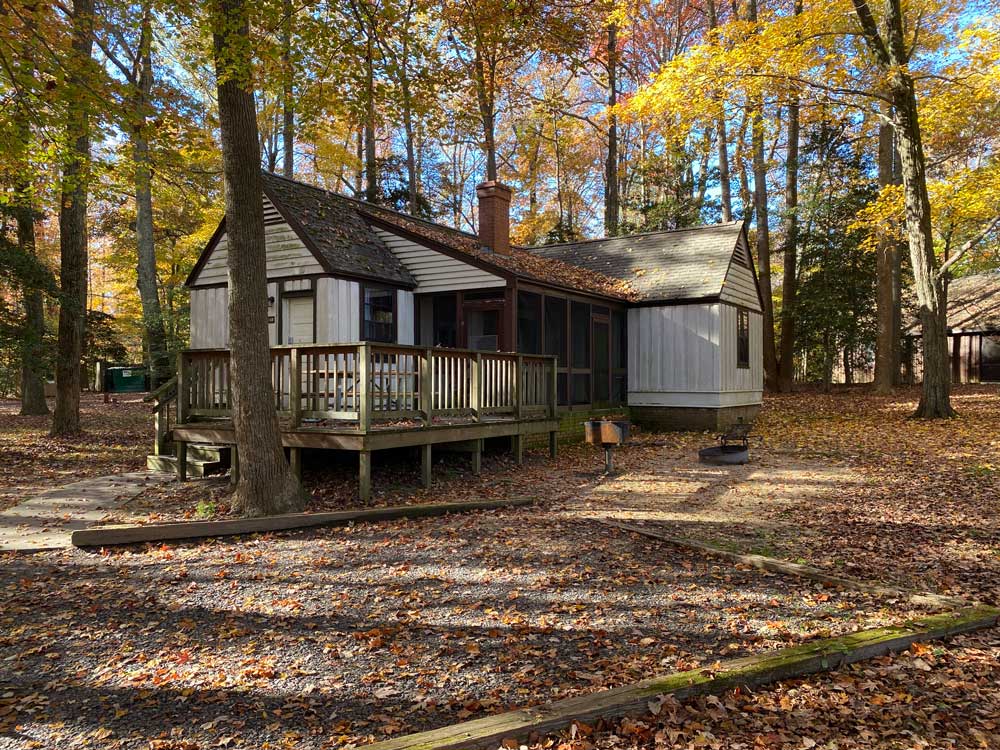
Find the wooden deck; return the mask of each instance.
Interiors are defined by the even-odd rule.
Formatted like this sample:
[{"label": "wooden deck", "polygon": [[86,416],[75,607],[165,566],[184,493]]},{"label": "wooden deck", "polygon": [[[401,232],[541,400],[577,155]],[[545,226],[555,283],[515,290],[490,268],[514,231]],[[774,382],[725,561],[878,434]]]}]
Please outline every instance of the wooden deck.
[{"label": "wooden deck", "polygon": [[[422,447],[423,484],[429,487],[432,445],[461,443],[472,453],[474,471],[478,472],[484,438],[510,437],[519,462],[522,457],[525,436],[548,432],[552,455],[556,451],[556,362],[554,357],[363,343],[351,344],[285,346],[272,349],[272,382],[284,446],[288,447],[293,468],[300,472],[302,448],[355,451],[359,454],[359,492],[364,502],[371,496],[371,451],[405,447]],[[230,416],[231,397],[228,350],[187,350],[179,356],[175,424],[169,432],[177,450],[179,478],[186,478],[188,444],[236,445]],[[234,449],[234,472],[238,470],[238,458]]]}]

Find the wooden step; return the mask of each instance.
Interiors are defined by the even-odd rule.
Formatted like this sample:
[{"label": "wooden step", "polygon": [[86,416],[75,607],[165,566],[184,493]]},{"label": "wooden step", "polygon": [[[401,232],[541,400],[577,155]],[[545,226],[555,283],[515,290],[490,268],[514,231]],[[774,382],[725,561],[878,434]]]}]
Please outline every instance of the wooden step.
[{"label": "wooden step", "polygon": [[[187,476],[200,478],[215,474],[224,474],[228,468],[228,461],[196,459],[189,457],[187,463]],[[175,455],[147,455],[147,469],[154,472],[177,474],[177,460]]]},{"label": "wooden step", "polygon": [[226,469],[231,465],[231,446],[224,445],[188,444],[188,461],[197,460],[211,462],[221,462]]}]

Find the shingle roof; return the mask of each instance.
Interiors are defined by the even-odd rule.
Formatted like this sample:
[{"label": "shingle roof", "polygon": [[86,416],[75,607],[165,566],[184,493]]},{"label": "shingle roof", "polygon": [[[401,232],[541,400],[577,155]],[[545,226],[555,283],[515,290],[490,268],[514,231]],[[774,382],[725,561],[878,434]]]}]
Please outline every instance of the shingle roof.
[{"label": "shingle roof", "polygon": [[331,192],[269,173],[263,172],[264,190],[292,226],[330,272],[374,278],[412,286],[416,284],[415,279],[400,261],[370,227],[353,202]]},{"label": "shingle roof", "polygon": [[558,260],[628,282],[640,300],[650,301],[696,299],[719,295],[742,229],[742,222],[731,223],[677,230],[654,232],[629,236],[528,248],[532,253],[544,258]]},{"label": "shingle roof", "polygon": [[948,287],[948,306],[947,324],[949,328],[965,331],[1000,331],[1000,270],[996,271],[961,277],[951,281]]}]

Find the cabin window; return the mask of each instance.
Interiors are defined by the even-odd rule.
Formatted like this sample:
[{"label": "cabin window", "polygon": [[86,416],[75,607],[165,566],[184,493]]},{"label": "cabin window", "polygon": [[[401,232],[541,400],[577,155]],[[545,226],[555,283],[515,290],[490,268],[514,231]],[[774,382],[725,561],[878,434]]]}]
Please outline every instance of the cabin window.
[{"label": "cabin window", "polygon": [[396,315],[396,290],[391,288],[364,285],[362,290],[363,294],[363,322],[362,339],[368,341],[394,343],[396,339],[395,321]]},{"label": "cabin window", "polygon": [[523,291],[518,293],[517,314],[517,350],[524,353],[533,354],[541,354],[542,300],[541,295]]},{"label": "cabin window", "polygon": [[748,311],[744,309],[737,309],[736,352],[737,363],[737,368],[744,369],[749,369],[750,365],[750,316]]}]

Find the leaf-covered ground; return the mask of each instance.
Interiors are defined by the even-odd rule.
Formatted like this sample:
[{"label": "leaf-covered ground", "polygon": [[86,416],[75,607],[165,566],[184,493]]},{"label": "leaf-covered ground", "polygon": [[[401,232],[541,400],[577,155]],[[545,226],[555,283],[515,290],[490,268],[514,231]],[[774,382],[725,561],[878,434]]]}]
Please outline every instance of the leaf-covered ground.
[{"label": "leaf-covered ground", "polygon": [[716,660],[895,621],[901,614],[899,604],[719,564],[589,522],[567,520],[540,507],[226,542],[150,547],[103,556],[76,551],[4,560],[0,582],[0,671],[6,684],[0,690],[0,747],[62,746],[91,740],[101,747],[146,748],[151,740],[172,738],[194,744],[181,747],[235,746],[338,747],[639,680],[655,674],[713,664]]},{"label": "leaf-covered ground", "polygon": [[[0,748],[90,746],[103,748],[340,747],[582,692],[905,616],[904,606],[737,568],[597,525],[597,517],[622,517],[740,549],[807,561],[848,575],[997,601],[1000,403],[996,388],[966,387],[955,395],[961,418],[940,424],[907,420],[916,392],[878,399],[860,391],[769,398],[759,424],[764,441],[748,468],[718,469],[697,464],[695,449],[712,441],[707,434],[642,435],[618,456],[619,477],[601,478],[595,449],[571,446],[554,462],[537,452],[520,468],[500,453],[485,460],[483,476],[473,478],[463,457],[442,457],[430,493],[417,489],[417,463],[406,456],[388,457],[376,468],[377,503],[530,495],[541,501],[532,509],[260,537],[252,540],[139,548],[103,557],[79,552],[0,558]],[[1000,635],[991,630],[764,690],[655,706],[660,713],[544,741],[548,747],[830,748],[958,748],[994,746],[1000,706]],[[5,466],[0,485],[8,498],[12,481],[48,487],[59,477],[103,473],[75,456],[81,446],[52,444],[5,412],[0,438],[40,446],[25,457],[15,480]],[[137,517],[189,515],[200,498],[225,503],[225,487],[218,479],[150,495],[130,511]],[[307,471],[317,510],[354,504],[352,466],[331,461]],[[149,442],[137,417],[132,447],[124,447],[131,430],[109,420],[124,467],[144,456]]]},{"label": "leaf-covered ground", "polygon": [[0,401],[0,510],[4,510],[39,492],[90,477],[141,470],[145,468],[145,456],[152,443],[152,417],[149,404],[141,403],[142,394],[118,394],[113,402],[105,404],[100,394],[83,394],[81,401],[81,421],[84,434],[78,437],[50,438],[51,416],[23,417],[18,415],[19,402],[6,400]]}]

